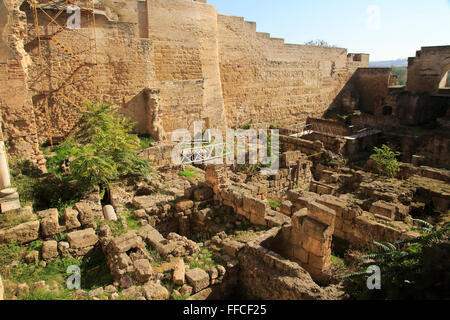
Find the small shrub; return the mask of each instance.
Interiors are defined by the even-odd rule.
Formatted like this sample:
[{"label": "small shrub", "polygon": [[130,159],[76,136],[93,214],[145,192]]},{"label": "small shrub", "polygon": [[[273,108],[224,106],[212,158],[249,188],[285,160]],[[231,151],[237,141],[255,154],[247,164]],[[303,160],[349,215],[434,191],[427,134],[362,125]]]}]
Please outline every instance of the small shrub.
[{"label": "small shrub", "polygon": [[375,154],[371,155],[370,158],[374,161],[376,165],[378,170],[388,177],[393,178],[397,175],[400,170],[400,166],[396,158],[401,154],[398,152],[393,152],[388,146],[384,145],[380,148],[374,147]]},{"label": "small shrub", "polygon": [[63,164],[68,164],[70,171],[67,179],[76,181],[82,190],[90,191],[99,186],[104,189],[112,182],[128,176],[137,177],[145,177],[152,171],[148,162],[140,157],[136,152],[141,148],[140,139],[135,135],[131,134],[134,124],[126,118],[116,113],[116,109],[107,104],[99,104],[85,103],[88,108],[86,112],[79,112],[82,117],[78,124],[78,129],[73,136],[65,140],[56,150],[56,154],[49,162],[50,170],[57,175],[62,176],[61,168]]}]

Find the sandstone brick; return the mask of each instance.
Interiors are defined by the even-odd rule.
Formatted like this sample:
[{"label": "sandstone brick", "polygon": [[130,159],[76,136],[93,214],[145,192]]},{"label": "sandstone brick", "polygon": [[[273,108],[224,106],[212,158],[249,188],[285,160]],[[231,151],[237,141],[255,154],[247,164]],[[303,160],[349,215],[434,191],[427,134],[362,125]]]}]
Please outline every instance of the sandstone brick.
[{"label": "sandstone brick", "polygon": [[78,217],[79,212],[71,208],[66,208],[65,213],[65,226],[66,230],[70,230],[68,231],[81,227],[81,223],[79,222]]},{"label": "sandstone brick", "polygon": [[183,286],[185,281],[185,277],[186,269],[183,259],[177,259],[177,261],[176,261],[173,273],[173,281],[174,285],[181,286]]},{"label": "sandstone brick", "polygon": [[177,202],[177,204],[175,206],[175,210],[176,208],[177,212],[183,212],[189,209],[193,208],[194,204],[194,202],[190,200],[184,200]]},{"label": "sandstone brick", "polygon": [[332,231],[333,229],[331,227],[311,218],[307,217],[303,222],[302,228],[303,232],[316,240],[320,241],[321,242],[326,242],[332,235]]},{"label": "sandstone brick", "polygon": [[95,233],[94,229],[90,228],[91,229],[86,229],[78,231],[70,232],[72,233],[67,234],[67,239],[70,245],[71,250],[72,249],[80,249],[93,246],[98,242],[98,238],[96,234]]},{"label": "sandstone brick", "polygon": [[317,256],[313,254],[310,254],[308,264],[314,268],[321,270],[325,270],[330,264],[330,257],[328,256]]},{"label": "sandstone brick", "polygon": [[194,199],[197,201],[202,201],[209,200],[213,198],[213,192],[211,188],[207,187],[202,187],[197,189],[196,189],[193,194]]},{"label": "sandstone brick", "polygon": [[322,256],[326,255],[329,250],[329,247],[327,243],[321,242],[311,237],[307,237],[303,243],[302,242],[302,247],[308,252],[309,252],[317,256]]},{"label": "sandstone brick", "polygon": [[308,215],[308,210],[309,209],[305,208],[294,213],[291,219],[291,221],[293,229],[297,230],[298,231],[302,230],[303,221],[305,220]]},{"label": "sandstone brick", "polygon": [[244,244],[236,241],[230,240],[226,240],[222,242],[222,250],[223,254],[225,254],[231,257],[235,257],[237,256],[237,252],[244,246]]},{"label": "sandstone brick", "polygon": [[142,287],[142,289],[147,300],[167,300],[169,297],[169,293],[167,289],[160,284],[159,283],[149,282]]},{"label": "sandstone brick", "polygon": [[288,216],[291,216],[293,212],[293,205],[291,201],[287,200],[283,202],[282,203],[280,207],[280,212]]},{"label": "sandstone brick", "polygon": [[294,247],[293,249],[293,253],[294,257],[298,259],[301,263],[306,264],[308,263],[308,259],[309,253],[304,248],[300,247]]},{"label": "sandstone brick", "polygon": [[165,238],[160,234],[158,230],[149,225],[147,225],[139,230],[139,236],[140,236],[145,239],[154,247],[155,247],[165,240]]},{"label": "sandstone brick", "polygon": [[330,226],[334,226],[334,221],[336,216],[335,211],[321,204],[314,202],[313,203],[309,203],[308,208],[308,216],[318,221]]},{"label": "sandstone brick", "polygon": [[134,264],[136,280],[142,283],[145,283],[153,278],[153,271],[152,267],[150,263],[147,259],[141,259],[134,261]]},{"label": "sandstone brick", "polygon": [[59,214],[57,209],[49,209],[47,210],[41,211],[37,213],[40,218],[42,219],[41,222],[41,231],[43,236],[45,237],[49,237],[57,234],[61,232],[63,230],[62,229],[59,225]]},{"label": "sandstone brick", "polygon": [[378,214],[386,217],[392,220],[394,220],[395,219],[396,207],[387,203],[383,201],[378,201],[373,203],[370,209],[370,212],[374,214]]},{"label": "sandstone brick", "polygon": [[203,270],[199,268],[194,268],[196,269],[192,269],[186,270],[186,277],[188,282],[192,285],[194,293],[196,293],[208,287],[210,283],[209,275]]},{"label": "sandstone brick", "polygon": [[112,239],[109,245],[114,252],[121,253],[126,252],[131,249],[136,248],[141,248],[145,247],[145,245],[142,240],[142,238],[137,235],[136,231],[128,231],[128,232]]},{"label": "sandstone brick", "polygon": [[88,228],[96,228],[96,226],[94,214],[90,206],[85,202],[79,202],[75,204],[75,208],[79,213],[79,220],[82,226]]},{"label": "sandstone brick", "polygon": [[44,260],[48,260],[56,258],[58,255],[58,251],[57,246],[58,248],[58,244],[56,241],[52,240],[48,241],[45,241],[42,246],[41,251],[41,255]]},{"label": "sandstone brick", "polygon": [[39,228],[40,224],[39,221],[30,221],[32,222],[23,223],[11,228],[0,230],[0,243],[6,243],[15,242],[19,244],[24,244],[39,239]]}]

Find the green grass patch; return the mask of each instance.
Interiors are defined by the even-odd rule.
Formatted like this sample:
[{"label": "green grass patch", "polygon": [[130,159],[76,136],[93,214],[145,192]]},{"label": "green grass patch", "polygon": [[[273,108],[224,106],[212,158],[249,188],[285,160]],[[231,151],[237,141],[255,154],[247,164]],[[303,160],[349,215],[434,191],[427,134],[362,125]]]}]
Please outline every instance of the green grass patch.
[{"label": "green grass patch", "polygon": [[14,210],[0,215],[0,228],[7,228],[15,226],[24,223],[28,222],[33,220],[33,216],[25,214],[26,213],[22,210]]},{"label": "green grass patch", "polygon": [[331,261],[335,264],[339,265],[343,267],[346,267],[346,265],[343,259],[340,258],[336,256],[332,255],[331,256]]},{"label": "green grass patch", "polygon": [[178,175],[182,177],[191,178],[200,178],[197,174],[196,170],[194,168],[190,167],[186,167],[185,170],[179,172]]},{"label": "green grass patch", "polygon": [[280,208],[281,206],[282,205],[278,202],[274,200],[269,200],[269,203],[272,208]]},{"label": "green grass patch", "polygon": [[149,135],[139,135],[138,138],[139,136],[140,145],[142,149],[146,149],[152,146],[152,142],[153,143],[157,141],[152,137]]},{"label": "green grass patch", "polygon": [[125,212],[122,214],[125,216],[127,224],[127,229],[130,230],[136,230],[140,228],[141,226],[138,221],[134,218],[134,216],[133,212],[129,211]]},{"label": "green grass patch", "polygon": [[251,120],[245,123],[241,126],[241,129],[246,130],[250,129],[251,125],[254,124],[253,120]]},{"label": "green grass patch", "polygon": [[178,296],[176,296],[172,294],[172,300],[177,300],[181,301],[186,300],[191,297],[190,296],[188,293],[182,293]]},{"label": "green grass patch", "polygon": [[161,264],[165,262],[165,259],[153,248],[151,246],[147,244],[147,251],[149,255],[152,259],[151,264],[158,267],[162,265]]},{"label": "green grass patch", "polygon": [[[85,290],[90,290],[113,283],[113,279],[110,274],[104,254],[99,247],[90,252],[81,260],[69,257],[65,258],[59,257],[52,261],[47,261],[45,268],[40,264],[26,264],[23,257],[29,252],[33,250],[40,250],[43,241],[39,240],[31,243],[27,246],[23,245],[13,244],[4,245],[0,246],[0,272],[4,279],[17,283],[27,283],[30,287],[30,291],[22,296],[17,298],[24,300],[69,300],[74,292],[67,289],[66,280],[71,275],[67,273],[68,267],[74,265],[79,267],[81,272],[81,288]],[[50,291],[40,288],[32,288],[31,284],[43,280],[48,284],[57,283],[57,288]]]},{"label": "green grass patch", "polygon": [[189,268],[192,269],[198,268],[205,269],[212,267],[215,267],[219,265],[223,265],[224,263],[221,259],[214,257],[214,256],[210,250],[206,247],[202,247],[199,253],[196,253],[193,257],[193,261],[189,264]]}]

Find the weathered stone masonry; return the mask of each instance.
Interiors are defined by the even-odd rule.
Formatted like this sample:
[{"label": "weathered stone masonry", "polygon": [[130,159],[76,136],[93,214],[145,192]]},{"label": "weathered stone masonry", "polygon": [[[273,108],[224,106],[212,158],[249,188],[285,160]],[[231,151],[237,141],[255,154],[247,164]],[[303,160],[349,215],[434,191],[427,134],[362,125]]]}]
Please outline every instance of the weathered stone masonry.
[{"label": "weathered stone masonry", "polygon": [[[112,8],[108,3],[96,2],[96,66],[88,52],[89,44],[88,37],[92,35],[86,15],[82,15],[81,28],[75,33],[66,29],[55,36],[86,64],[81,69],[74,59],[63,52],[51,40],[42,45],[44,64],[51,65],[51,69],[44,72],[47,91],[59,90],[83,108],[82,99],[102,100],[121,106],[121,112],[136,122],[136,132],[151,134],[162,140],[169,138],[171,132],[179,128],[191,129],[194,121],[202,120],[205,127],[222,129],[228,126],[239,126],[246,121],[289,121],[323,113],[358,67],[368,66],[368,55],[354,55],[341,48],[324,48],[285,44],[282,39],[272,39],[270,35],[256,32],[256,25],[239,17],[218,15],[215,7],[203,1],[171,0],[156,0],[138,1],[120,0]],[[4,1],[0,8],[2,37],[0,62],[2,87],[1,97],[4,132],[12,154],[22,155],[42,162],[37,145],[48,140],[48,131],[55,137],[67,135],[78,118],[75,108],[58,94],[49,94],[49,113],[45,112],[40,78],[42,71],[38,56],[32,11],[28,3],[20,0]],[[58,27],[51,24],[47,27],[49,20],[42,12],[38,17],[43,22],[39,32],[50,35],[56,32]],[[64,11],[56,21],[63,26],[68,16]],[[65,78],[71,80],[62,86]]]}]

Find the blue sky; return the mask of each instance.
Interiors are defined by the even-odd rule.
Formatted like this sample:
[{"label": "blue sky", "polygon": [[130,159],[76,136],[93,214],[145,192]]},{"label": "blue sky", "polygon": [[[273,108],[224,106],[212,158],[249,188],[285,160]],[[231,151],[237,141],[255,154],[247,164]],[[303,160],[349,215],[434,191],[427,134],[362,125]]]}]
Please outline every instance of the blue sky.
[{"label": "blue sky", "polygon": [[242,16],[248,21],[253,21],[257,23],[257,31],[271,33],[272,37],[284,38],[287,43],[294,43],[301,44],[310,40],[322,39],[337,46],[347,48],[354,53],[370,53],[372,61],[379,60],[390,60],[412,56],[423,46],[450,45],[450,0],[350,0],[208,0],[208,3],[215,5],[220,13]]}]

